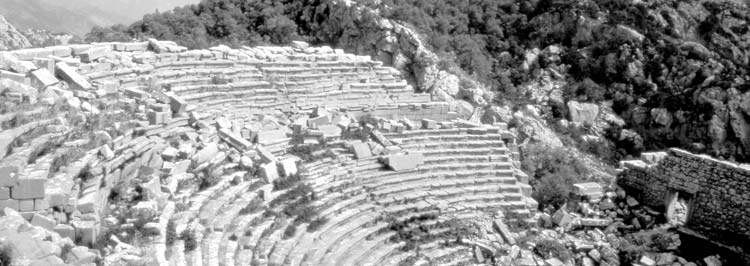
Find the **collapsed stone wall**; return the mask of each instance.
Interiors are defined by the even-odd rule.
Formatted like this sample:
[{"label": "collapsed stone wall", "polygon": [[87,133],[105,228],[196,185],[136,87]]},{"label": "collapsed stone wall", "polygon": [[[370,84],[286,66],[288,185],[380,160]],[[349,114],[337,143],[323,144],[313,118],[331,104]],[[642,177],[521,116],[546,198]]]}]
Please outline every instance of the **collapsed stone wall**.
[{"label": "collapsed stone wall", "polygon": [[626,188],[639,192],[643,204],[654,206],[664,206],[669,194],[673,192],[690,195],[692,201],[688,227],[704,230],[715,233],[730,233],[745,238],[750,238],[750,168],[730,162],[718,160],[705,155],[697,155],[678,149],[671,149],[665,153],[645,153],[640,160],[622,162],[625,169],[619,176],[618,183]]}]

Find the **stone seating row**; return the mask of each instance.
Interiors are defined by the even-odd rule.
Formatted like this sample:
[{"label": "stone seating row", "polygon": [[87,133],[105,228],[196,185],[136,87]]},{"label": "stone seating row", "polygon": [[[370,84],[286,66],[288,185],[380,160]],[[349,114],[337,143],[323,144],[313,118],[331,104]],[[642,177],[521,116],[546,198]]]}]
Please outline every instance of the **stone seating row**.
[{"label": "stone seating row", "polygon": [[[336,215],[336,218],[343,214],[341,222],[333,219],[323,228],[320,235],[328,235],[341,231],[341,226],[345,225],[353,228],[358,226],[352,226],[352,221],[360,221],[359,224],[364,222],[361,220],[352,220],[353,215],[364,213],[360,210],[339,212],[335,210],[340,208],[344,209],[354,203],[362,207],[361,202],[367,200],[367,196],[355,196],[346,201],[342,201],[332,205],[332,209],[321,210],[321,214],[328,215]],[[449,201],[452,205],[456,205],[455,210],[463,208],[469,209],[476,208],[481,208],[491,206],[487,201],[492,201],[493,198],[498,198],[491,195],[479,195],[473,198],[462,195],[453,201]],[[311,254],[308,252],[307,256],[304,256],[306,262],[311,264],[322,262],[319,258],[321,251],[315,251]],[[325,163],[315,163],[309,168],[314,172],[322,171],[327,168]],[[370,163],[365,163],[361,166],[365,169],[378,170],[371,161]],[[514,194],[519,194],[514,196],[516,200],[522,198],[518,189],[513,189]],[[299,252],[292,251],[290,261],[295,261],[292,257],[300,257]],[[512,173],[509,170],[507,182],[510,183],[514,181]],[[509,205],[503,202],[503,204],[494,204],[503,207],[508,207],[502,205]],[[325,228],[335,228],[339,231],[333,231]],[[349,245],[340,245],[336,247],[343,248]],[[336,261],[329,257],[327,262]],[[462,201],[468,201],[468,204],[463,204]],[[521,206],[514,206],[517,208],[523,207],[523,203]],[[355,164],[352,168],[359,166]],[[332,254],[339,254],[337,251]],[[504,163],[508,163],[505,159]],[[307,238],[303,237],[303,241]],[[314,262],[307,262],[310,260]]]}]

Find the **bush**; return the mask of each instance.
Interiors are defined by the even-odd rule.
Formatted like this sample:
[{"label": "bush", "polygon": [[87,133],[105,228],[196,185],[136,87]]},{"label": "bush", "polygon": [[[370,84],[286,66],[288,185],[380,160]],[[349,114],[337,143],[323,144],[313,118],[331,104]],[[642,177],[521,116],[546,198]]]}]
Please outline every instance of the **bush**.
[{"label": "bush", "polygon": [[573,258],[573,253],[565,247],[565,245],[555,240],[546,239],[537,243],[534,248],[534,252],[546,259],[554,258],[558,258],[562,261],[566,261]]},{"label": "bush", "polygon": [[307,228],[307,231],[310,232],[314,232],[316,231],[322,226],[329,221],[328,220],[328,219],[324,217],[318,217],[310,222]]},{"label": "bush", "polygon": [[12,247],[8,244],[0,244],[0,266],[11,266],[13,261],[13,252]]},{"label": "bush", "polygon": [[287,226],[284,232],[284,239],[288,239],[292,237],[296,234],[296,224],[292,223]]},{"label": "bush", "polygon": [[277,179],[273,181],[273,188],[275,191],[287,189],[294,186],[301,181],[301,176],[299,173],[295,173],[297,174],[290,175],[286,177],[282,177]]},{"label": "bush", "polygon": [[177,237],[176,234],[176,230],[174,222],[170,219],[168,222],[166,230],[166,244],[167,246],[171,246],[174,242],[174,241]]},{"label": "bush", "polygon": [[523,153],[522,168],[533,178],[530,182],[534,189],[532,195],[539,204],[540,209],[550,205],[557,207],[561,206],[571,198],[572,189],[572,185],[576,183],[584,182],[590,174],[590,172],[583,163],[576,158],[570,155],[566,149],[561,147],[551,148],[541,144],[531,144],[523,149]]},{"label": "bush", "polygon": [[190,230],[185,230],[180,234],[180,239],[184,241],[184,249],[187,253],[188,252],[195,250],[198,246],[198,244],[197,240]]}]

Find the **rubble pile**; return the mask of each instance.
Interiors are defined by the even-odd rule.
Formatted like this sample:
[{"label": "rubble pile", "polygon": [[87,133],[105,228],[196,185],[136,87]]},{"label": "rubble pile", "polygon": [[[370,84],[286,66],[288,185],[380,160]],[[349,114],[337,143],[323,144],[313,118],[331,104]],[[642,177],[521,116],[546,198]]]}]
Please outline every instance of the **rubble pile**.
[{"label": "rubble pile", "polygon": [[592,183],[575,184],[577,198],[556,210],[550,207],[537,214],[538,221],[536,226],[515,228],[517,232],[511,234],[517,244],[505,244],[499,248],[501,255],[497,257],[501,265],[547,265],[551,266],[562,265],[606,265],[671,266],[722,265],[721,259],[716,256],[710,256],[700,261],[690,262],[679,256],[680,238],[675,229],[682,224],[668,221],[663,214],[643,205],[620,188],[614,187],[604,189],[599,185]]}]

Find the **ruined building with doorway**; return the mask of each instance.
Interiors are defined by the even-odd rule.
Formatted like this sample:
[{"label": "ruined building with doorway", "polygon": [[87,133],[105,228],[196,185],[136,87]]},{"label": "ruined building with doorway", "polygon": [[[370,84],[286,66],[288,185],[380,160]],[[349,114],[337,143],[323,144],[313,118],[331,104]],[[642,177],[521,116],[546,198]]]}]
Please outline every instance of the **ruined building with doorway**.
[{"label": "ruined building with doorway", "polygon": [[684,224],[686,228],[718,240],[723,244],[742,247],[750,238],[750,167],[726,161],[718,160],[705,155],[696,155],[680,149],[671,149],[666,152],[643,153],[640,160],[622,161],[625,170],[621,173],[617,183],[629,191],[631,195],[636,195],[642,203],[664,211],[666,218],[678,224]]}]

